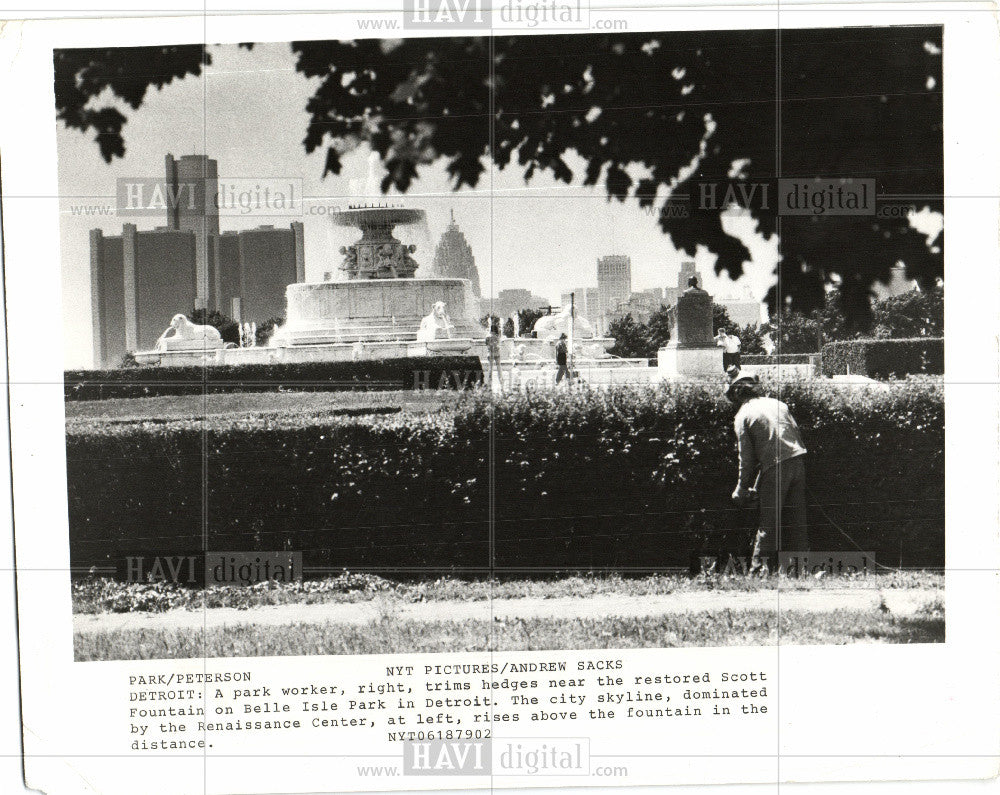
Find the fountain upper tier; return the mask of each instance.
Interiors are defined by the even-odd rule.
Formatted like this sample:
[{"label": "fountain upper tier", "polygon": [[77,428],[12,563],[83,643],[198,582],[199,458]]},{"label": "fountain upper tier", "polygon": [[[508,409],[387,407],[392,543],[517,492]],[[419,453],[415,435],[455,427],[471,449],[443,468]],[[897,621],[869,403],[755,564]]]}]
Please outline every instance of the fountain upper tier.
[{"label": "fountain upper tier", "polygon": [[367,228],[387,228],[391,230],[394,226],[418,223],[426,217],[423,210],[398,207],[349,207],[348,210],[333,212],[332,219],[336,225],[357,227],[363,230]]},{"label": "fountain upper tier", "polygon": [[350,246],[341,247],[340,252],[343,257],[340,269],[346,272],[349,280],[412,278],[419,264],[410,256],[416,251],[415,245],[406,245],[393,236],[393,228],[398,225],[407,225],[421,222],[425,217],[424,211],[399,207],[359,207],[337,212],[332,215],[333,223],[339,226],[351,226],[361,230],[363,236]]}]

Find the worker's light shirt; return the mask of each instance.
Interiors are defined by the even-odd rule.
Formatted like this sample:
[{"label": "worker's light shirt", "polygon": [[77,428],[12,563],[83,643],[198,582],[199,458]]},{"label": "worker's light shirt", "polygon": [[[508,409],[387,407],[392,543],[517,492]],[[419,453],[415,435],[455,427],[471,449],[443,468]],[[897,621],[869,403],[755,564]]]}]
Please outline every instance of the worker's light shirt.
[{"label": "worker's light shirt", "polygon": [[741,342],[738,336],[732,335],[725,335],[725,336],[718,338],[717,346],[723,347],[726,354],[731,354],[739,353],[741,349]]},{"label": "worker's light shirt", "polygon": [[752,487],[758,465],[762,471],[789,459],[806,454],[806,450],[799,429],[786,404],[771,397],[756,397],[745,402],[737,412],[735,424],[739,453],[739,486],[745,488]]}]

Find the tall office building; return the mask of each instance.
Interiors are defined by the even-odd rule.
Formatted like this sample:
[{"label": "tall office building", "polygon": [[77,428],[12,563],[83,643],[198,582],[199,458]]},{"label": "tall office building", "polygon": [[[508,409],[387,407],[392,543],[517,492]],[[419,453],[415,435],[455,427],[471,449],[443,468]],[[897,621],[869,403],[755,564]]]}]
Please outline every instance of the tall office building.
[{"label": "tall office building", "polygon": [[615,310],[618,304],[627,301],[631,294],[631,269],[630,258],[625,255],[609,255],[597,259],[597,277],[601,315],[606,315]]},{"label": "tall office building", "polygon": [[175,314],[191,312],[196,297],[195,236],[193,231],[161,227],[150,231],[139,231],[134,224],[124,224],[121,236],[104,236],[100,229],[91,230],[91,292],[94,323],[94,361],[96,366],[111,367],[119,365],[124,353],[152,348]]},{"label": "tall office building", "polygon": [[127,349],[125,335],[124,277],[123,241],[121,236],[105,237],[100,229],[93,229],[90,233],[91,313],[92,320],[93,362],[95,367],[112,367],[120,362]]},{"label": "tall office building", "polygon": [[702,276],[698,270],[694,261],[683,261],[678,274],[677,288],[682,292],[690,286],[689,282],[691,278],[696,278],[698,288],[703,288]]},{"label": "tall office building", "polygon": [[170,154],[166,154],[165,161],[167,196],[172,197],[171,206],[167,206],[167,223],[171,229],[194,232],[195,238],[195,254],[197,266],[197,295],[194,308],[208,307],[211,288],[209,265],[210,239],[219,235],[218,176],[217,161],[202,155],[186,155],[177,160]]},{"label": "tall office building", "polygon": [[262,322],[285,315],[285,288],[291,283],[304,281],[304,235],[301,221],[284,228],[269,226],[220,234],[217,205],[218,181],[216,161],[198,154],[177,159],[166,155],[166,193],[171,199],[166,209],[166,226],[141,231],[133,224],[125,224],[120,235],[105,235],[101,229],[90,230],[90,247],[93,356],[94,367],[117,367],[125,353],[152,348],[175,314],[189,314],[195,309],[216,310],[236,320]]},{"label": "tall office building", "polygon": [[667,287],[664,291],[664,302],[669,306],[675,305],[677,301],[677,297],[689,287],[689,282],[692,277],[697,279],[697,287],[703,288],[702,276],[698,270],[694,261],[683,261],[678,274],[676,287]]},{"label": "tall office building", "polygon": [[[576,314],[595,325],[601,315],[600,293],[598,288],[588,287],[578,287],[572,291],[572,298]],[[561,307],[569,306],[571,301],[571,292],[561,293]]]},{"label": "tall office building", "polygon": [[470,281],[475,298],[481,298],[481,290],[479,277],[471,247],[455,221],[453,210],[450,223],[442,235],[436,248],[431,271],[433,276],[443,278],[460,278]]},{"label": "tall office building", "polygon": [[214,283],[211,295],[214,307],[235,320],[260,322],[285,316],[285,289],[288,284],[304,281],[304,231],[302,222],[292,222],[290,227],[281,229],[268,225],[249,230],[225,232],[213,240],[213,268]]},{"label": "tall office building", "polygon": [[486,313],[491,313],[501,317],[507,317],[523,309],[538,309],[548,306],[549,302],[546,298],[532,294],[529,290],[518,288],[500,290],[496,296],[491,299],[488,297],[481,300],[481,312]]}]

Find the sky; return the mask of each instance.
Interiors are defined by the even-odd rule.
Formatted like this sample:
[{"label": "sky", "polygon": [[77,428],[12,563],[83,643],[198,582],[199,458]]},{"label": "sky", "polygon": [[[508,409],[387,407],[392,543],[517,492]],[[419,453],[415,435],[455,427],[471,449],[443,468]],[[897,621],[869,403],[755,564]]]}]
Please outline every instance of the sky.
[{"label": "sky", "polygon": [[[86,214],[86,208],[114,205],[116,180],[121,177],[163,177],[164,155],[206,154],[217,160],[220,179],[301,179],[307,206],[329,207],[388,199],[370,186],[372,168],[381,169],[364,147],[345,157],[341,175],[322,177],[325,149],[306,155],[302,142],[309,119],[304,106],[319,82],[296,73],[288,44],[257,44],[251,52],[229,45],[212,47],[213,63],[200,78],[188,77],[149,92],[139,110],[121,106],[110,93],[96,104],[117,104],[126,116],[124,157],[105,164],[90,133],[58,129],[61,246],[67,368],[89,366],[92,352],[90,310],[89,229],[100,228],[108,235],[120,234],[123,221],[135,221],[141,230],[165,224],[165,220]],[[472,247],[485,296],[509,288],[525,288],[557,304],[562,293],[578,287],[596,286],[596,258],[612,253],[631,257],[633,290],[675,285],[681,260],[687,259],[658,228],[655,215],[639,208],[636,200],[608,201],[604,188],[582,186],[582,160],[572,155],[566,160],[579,179],[567,186],[539,173],[526,186],[520,168],[488,169],[475,190],[453,191],[442,161],[423,168],[409,192],[390,200],[427,211],[427,228],[397,228],[397,238],[417,245],[416,260],[429,266],[437,240],[449,222],[450,211]],[[756,233],[753,219],[735,215],[726,220],[727,232],[745,241],[753,258],[739,284],[713,273],[714,255],[702,248],[695,258],[708,291],[719,297],[742,295],[747,289],[760,300],[771,285],[778,254],[778,238],[765,239]],[[359,237],[355,230],[336,227],[325,215],[305,215],[299,218],[226,217],[220,222],[224,231],[303,220],[306,280],[321,280],[325,271],[337,272],[339,247]]]}]

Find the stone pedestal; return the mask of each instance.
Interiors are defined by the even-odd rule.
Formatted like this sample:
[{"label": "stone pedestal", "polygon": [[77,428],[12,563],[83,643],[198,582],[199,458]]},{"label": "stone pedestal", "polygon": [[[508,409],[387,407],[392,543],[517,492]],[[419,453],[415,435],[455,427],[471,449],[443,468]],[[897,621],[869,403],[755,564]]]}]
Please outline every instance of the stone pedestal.
[{"label": "stone pedestal", "polygon": [[689,288],[679,296],[673,311],[674,319],[670,342],[658,352],[658,371],[660,379],[693,378],[711,378],[720,379],[724,377],[722,349],[716,345],[713,336],[713,298],[705,291],[697,287],[697,278],[692,277]]},{"label": "stone pedestal", "polygon": [[683,346],[672,342],[659,350],[657,360],[658,374],[661,379],[694,378],[709,378],[720,379],[724,377],[722,349],[714,346],[710,347],[701,346],[693,347]]},{"label": "stone pedestal", "polygon": [[223,348],[224,344],[221,338],[193,338],[169,337],[171,338],[161,339],[157,344],[156,349],[160,351],[179,351],[212,352]]},{"label": "stone pedestal", "polygon": [[674,322],[672,327],[670,343],[684,347],[711,347],[715,345],[713,330],[713,302],[710,294],[693,285],[678,297],[674,312]]}]

